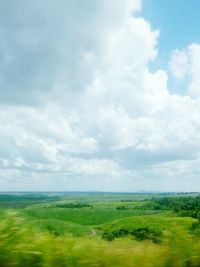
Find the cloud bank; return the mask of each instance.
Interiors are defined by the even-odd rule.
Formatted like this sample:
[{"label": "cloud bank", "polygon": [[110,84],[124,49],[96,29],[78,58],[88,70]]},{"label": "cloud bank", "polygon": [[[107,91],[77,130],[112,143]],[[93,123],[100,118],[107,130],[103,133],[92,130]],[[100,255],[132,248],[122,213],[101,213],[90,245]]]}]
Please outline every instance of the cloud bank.
[{"label": "cloud bank", "polygon": [[[51,3],[45,0],[43,6],[36,0],[14,2],[7,0],[0,3],[0,57],[1,61],[0,70],[0,174],[1,190],[80,190],[133,191],[140,190],[199,191],[200,187],[199,173],[200,169],[200,135],[199,66],[200,47],[197,43],[181,50],[172,51],[169,75],[166,70],[149,71],[149,63],[157,58],[157,43],[159,39],[159,32],[152,29],[150,23],[140,15],[141,5],[140,0],[125,0],[69,1],[60,0]],[[188,81],[188,94],[184,96],[170,94],[167,82],[171,73],[176,79]]]}]

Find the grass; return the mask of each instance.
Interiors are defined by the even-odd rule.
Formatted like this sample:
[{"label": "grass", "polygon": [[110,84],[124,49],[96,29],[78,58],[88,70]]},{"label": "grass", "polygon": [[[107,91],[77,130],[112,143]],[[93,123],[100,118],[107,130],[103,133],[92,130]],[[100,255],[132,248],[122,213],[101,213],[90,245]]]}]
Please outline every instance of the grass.
[{"label": "grass", "polygon": [[[180,217],[171,211],[157,211],[147,210],[142,208],[146,201],[144,197],[137,198],[137,196],[132,196],[133,201],[120,201],[125,198],[122,194],[115,196],[111,194],[112,201],[108,201],[108,196],[103,200],[102,196],[75,196],[62,197],[62,199],[49,200],[40,202],[35,205],[24,205],[24,208],[0,208],[0,214],[1,218],[0,223],[0,267],[49,267],[53,266],[64,267],[91,267],[95,266],[104,267],[172,267],[196,267],[200,266],[200,238],[196,231],[191,231],[194,224],[198,225],[196,219],[188,217]],[[135,236],[130,234],[116,238],[111,242],[103,239],[102,236],[104,232],[120,231],[118,230],[123,229],[130,233],[140,229],[150,229],[161,233],[159,243],[155,243],[150,239],[145,239],[141,241],[136,240]],[[62,208],[56,207],[57,203],[67,203],[71,201],[88,203],[93,207],[71,208]],[[118,210],[115,208],[121,204],[131,206],[130,210]],[[69,205],[66,207],[74,207]]]},{"label": "grass", "polygon": [[139,215],[155,213],[155,211],[147,210],[118,210],[114,209],[92,208],[70,209],[59,208],[49,207],[51,208],[39,207],[35,206],[26,209],[22,212],[24,216],[28,216],[31,218],[37,219],[38,218],[42,219],[47,220],[54,218],[58,220],[68,221],[70,222],[77,223],[83,225],[97,225],[110,221],[120,218],[129,217],[135,215]]}]

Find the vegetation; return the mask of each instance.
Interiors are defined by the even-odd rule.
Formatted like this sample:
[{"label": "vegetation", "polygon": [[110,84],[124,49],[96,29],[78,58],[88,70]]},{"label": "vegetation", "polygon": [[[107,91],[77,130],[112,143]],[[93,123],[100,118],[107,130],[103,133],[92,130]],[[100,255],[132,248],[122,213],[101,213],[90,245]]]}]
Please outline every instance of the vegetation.
[{"label": "vegetation", "polygon": [[154,198],[154,202],[158,205],[159,209],[164,209],[173,210],[181,216],[191,217],[195,218],[200,219],[200,196],[195,196],[197,197],[181,197],[171,198],[173,197],[167,198],[167,197],[155,199]]},{"label": "vegetation", "polygon": [[0,195],[0,267],[49,267],[53,266],[64,267],[90,267],[94,266],[105,267],[132,267],[136,266],[161,267],[185,267],[189,266],[194,267],[200,266],[200,226],[199,217],[200,197],[196,194],[159,194],[155,195],[149,194],[113,194],[68,193],[52,195],[48,194],[24,194]]},{"label": "vegetation", "polygon": [[76,203],[72,202],[72,203],[56,204],[55,207],[60,208],[78,208],[78,209],[86,207],[92,207],[92,206],[86,203]]},{"label": "vegetation", "polygon": [[131,231],[127,229],[120,228],[119,230],[113,230],[110,232],[104,232],[102,236],[105,239],[109,241],[113,241],[116,238],[124,237],[128,235],[130,235],[134,237],[137,241],[141,241],[147,239],[151,240],[155,243],[159,243],[160,241],[160,237],[162,233],[153,229],[151,229],[147,227],[141,227],[133,229]]}]

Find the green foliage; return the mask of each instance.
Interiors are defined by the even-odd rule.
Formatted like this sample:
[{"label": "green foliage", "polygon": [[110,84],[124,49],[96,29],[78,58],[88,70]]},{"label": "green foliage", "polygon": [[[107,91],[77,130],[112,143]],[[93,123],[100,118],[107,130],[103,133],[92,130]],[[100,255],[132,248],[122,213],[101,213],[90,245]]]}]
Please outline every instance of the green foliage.
[{"label": "green foliage", "polygon": [[130,209],[130,208],[123,205],[119,205],[121,206],[117,206],[116,209],[119,210],[126,210]]},{"label": "green foliage", "polygon": [[107,240],[109,241],[113,241],[116,238],[124,237],[128,235],[128,234],[132,234],[126,229],[115,229],[109,232],[105,231],[104,233],[103,231],[102,238]]},{"label": "green foliage", "polygon": [[108,241],[113,241],[115,239],[115,235],[112,233],[108,232],[104,232],[102,236],[102,238]]},{"label": "green foliage", "polygon": [[173,197],[155,198],[154,197],[153,202],[159,205],[160,205],[161,208],[164,209],[172,210],[182,216],[186,217],[187,216],[195,218],[200,219],[200,196],[190,197],[192,196],[188,197]]},{"label": "green foliage", "polygon": [[141,241],[147,239],[151,240],[155,243],[160,243],[161,241],[160,237],[162,236],[162,232],[158,230],[156,230],[146,227],[138,227],[140,228],[131,229],[131,230],[123,228],[117,229],[112,230],[108,232],[107,231],[103,232],[102,238],[108,240],[108,241],[112,241],[116,238],[121,238],[127,236],[133,236],[137,241]]},{"label": "green foliage", "polygon": [[151,229],[147,227],[141,227],[143,228],[138,228],[133,230],[131,233],[135,238],[136,240],[141,241],[147,239],[151,240],[155,243],[160,243],[161,241],[160,237],[162,236],[162,232],[157,230]]},{"label": "green foliage", "polygon": [[98,225],[106,222],[125,217],[128,217],[136,215],[151,214],[152,212],[153,211],[143,210],[118,210],[114,209],[92,208],[82,208],[78,209],[78,208],[63,209],[51,206],[48,208],[35,205],[37,206],[25,208],[22,213],[23,215],[33,219],[39,219],[48,220],[53,218],[59,220],[67,221],[83,225]]},{"label": "green foliage", "polygon": [[120,205],[115,208],[118,210],[134,210],[138,209],[141,210],[145,210],[158,211],[162,210],[162,206],[158,203],[152,202],[144,202],[144,203],[142,202],[138,204],[139,203],[133,203],[135,204],[131,205],[128,203],[129,204],[128,206],[126,201],[126,205]]},{"label": "green foliage", "polygon": [[89,207],[91,208],[92,206],[86,203],[75,203],[73,202],[71,203],[57,204],[53,207],[62,208],[76,208],[80,209],[81,208],[85,208]]},{"label": "green foliage", "polygon": [[[200,266],[200,256],[199,252],[200,242],[200,224],[192,212],[192,217],[180,217],[183,211],[188,213],[197,209],[198,205],[198,200],[196,196],[182,196],[158,195],[154,196],[138,195],[115,194],[101,196],[100,194],[76,195],[71,194],[61,199],[41,199],[40,205],[35,197],[35,205],[30,204],[30,199],[23,200],[25,209],[9,209],[5,208],[0,209],[0,267],[7,267],[80,267],[136,267],[140,266],[147,267],[184,267],[188,266],[195,267]],[[175,213],[175,207],[180,207]]]},{"label": "green foliage", "polygon": [[58,196],[52,196],[54,195],[49,196],[45,194],[30,194],[16,193],[14,194],[0,194],[0,207],[5,208],[10,208],[21,209],[34,204],[38,203],[38,204],[40,203],[58,200],[61,198]]},{"label": "green foliage", "polygon": [[200,237],[200,222],[198,221],[199,222],[194,222],[191,226],[189,230],[190,230],[191,234],[196,235],[194,236]]}]

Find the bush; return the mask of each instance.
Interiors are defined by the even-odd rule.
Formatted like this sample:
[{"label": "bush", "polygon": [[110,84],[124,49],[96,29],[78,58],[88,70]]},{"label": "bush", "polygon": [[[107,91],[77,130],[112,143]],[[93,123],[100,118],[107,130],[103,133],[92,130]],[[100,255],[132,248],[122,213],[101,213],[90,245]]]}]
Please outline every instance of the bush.
[{"label": "bush", "polygon": [[88,207],[92,207],[92,206],[86,203],[66,203],[62,204],[56,204],[55,207],[60,208],[79,208],[77,209]]},{"label": "bush", "polygon": [[112,233],[108,232],[104,232],[102,236],[102,238],[108,241],[112,241],[116,238],[115,237]]},{"label": "bush", "polygon": [[141,241],[147,239],[151,240],[155,243],[159,243],[161,241],[160,238],[160,237],[162,233],[159,231],[158,231],[145,227],[142,228],[134,229],[131,233],[135,238],[137,241]]},{"label": "bush", "polygon": [[[128,207],[127,207],[123,205],[119,206],[117,206],[116,209],[119,210],[128,210]],[[130,209],[130,208],[129,207],[129,209]]]},{"label": "bush", "polygon": [[104,232],[102,236],[102,238],[107,240],[110,241],[114,240],[116,238],[124,237],[128,235],[134,236],[134,237],[137,241],[141,241],[147,239],[151,240],[155,243],[159,243],[161,242],[160,238],[162,234],[160,231],[148,228],[149,227],[142,227],[144,228],[139,228],[131,230],[131,231],[126,229],[120,228],[122,229],[116,229],[109,232]]}]

